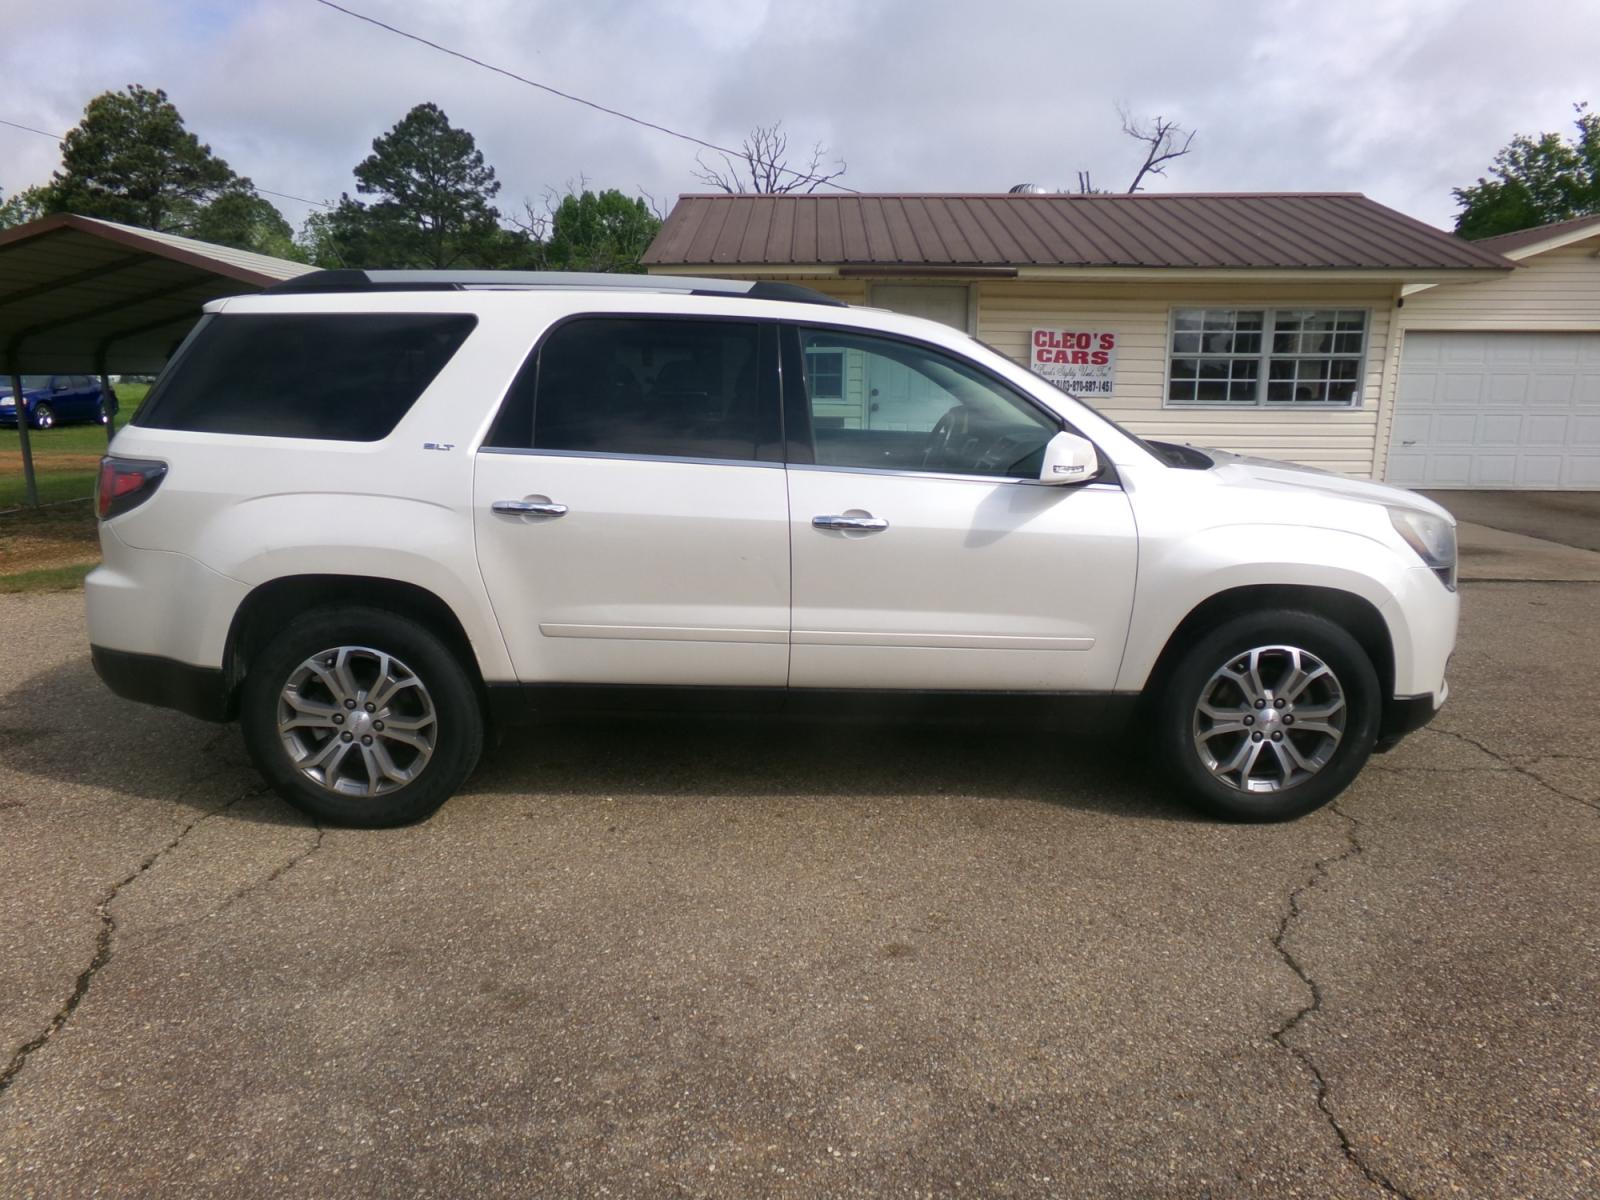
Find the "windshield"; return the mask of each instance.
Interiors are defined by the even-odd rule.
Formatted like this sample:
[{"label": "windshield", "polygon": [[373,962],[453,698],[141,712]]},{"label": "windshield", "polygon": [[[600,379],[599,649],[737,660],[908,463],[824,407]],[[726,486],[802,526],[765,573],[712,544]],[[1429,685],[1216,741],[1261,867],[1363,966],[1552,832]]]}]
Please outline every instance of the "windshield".
[{"label": "windshield", "polygon": [[[29,391],[47,388],[50,384],[51,376],[45,375],[22,375],[21,380],[24,391]],[[12,390],[11,376],[0,377],[0,391],[10,394]]]}]

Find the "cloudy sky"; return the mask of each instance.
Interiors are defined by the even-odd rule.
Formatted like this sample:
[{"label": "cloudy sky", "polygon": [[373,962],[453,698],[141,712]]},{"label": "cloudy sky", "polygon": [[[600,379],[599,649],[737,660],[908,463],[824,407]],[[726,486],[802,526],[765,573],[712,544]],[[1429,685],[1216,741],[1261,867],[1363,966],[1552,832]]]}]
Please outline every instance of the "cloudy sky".
[{"label": "cloudy sky", "polygon": [[[1513,133],[1570,128],[1572,102],[1600,97],[1600,3],[1592,0],[836,0],[342,0],[348,6],[540,81],[721,144],[736,144],[751,125],[782,119],[796,145],[821,140],[849,163],[843,183],[873,191],[997,191],[1023,181],[1066,187],[1086,168],[1100,187],[1126,187],[1140,150],[1119,132],[1118,101],[1139,114],[1169,116],[1198,131],[1193,152],[1150,190],[1356,190],[1441,227],[1452,223],[1451,187],[1472,182]],[[669,199],[695,189],[694,147],[480,70],[306,0],[3,0],[0,118],[55,132],[71,127],[91,95],[134,82],[166,89],[194,132],[259,186],[315,199],[336,199],[372,141],[417,102],[434,100],[476,139],[503,182],[503,210],[577,179]],[[59,161],[54,142],[0,125],[0,190],[45,181]],[[308,206],[277,201],[297,227]]]}]

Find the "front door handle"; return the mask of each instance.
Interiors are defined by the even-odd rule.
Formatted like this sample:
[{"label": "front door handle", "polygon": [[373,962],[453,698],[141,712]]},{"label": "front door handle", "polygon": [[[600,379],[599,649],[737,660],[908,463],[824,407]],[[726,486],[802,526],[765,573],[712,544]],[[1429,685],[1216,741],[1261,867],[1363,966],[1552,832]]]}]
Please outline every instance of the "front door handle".
[{"label": "front door handle", "polygon": [[889,529],[889,522],[885,519],[870,516],[826,515],[813,516],[812,524],[817,529],[865,532],[874,532]]},{"label": "front door handle", "polygon": [[562,516],[568,512],[568,505],[546,501],[510,500],[493,501],[491,507],[493,512],[505,515],[543,517],[553,518]]}]

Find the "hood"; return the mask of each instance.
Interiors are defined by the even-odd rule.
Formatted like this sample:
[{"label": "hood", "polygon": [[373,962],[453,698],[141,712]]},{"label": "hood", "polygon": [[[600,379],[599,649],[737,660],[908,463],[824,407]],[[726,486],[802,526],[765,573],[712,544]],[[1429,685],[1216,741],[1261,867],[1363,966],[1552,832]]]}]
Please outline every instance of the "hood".
[{"label": "hood", "polygon": [[1309,490],[1346,499],[1388,506],[1406,507],[1442,516],[1454,523],[1453,515],[1439,504],[1418,493],[1390,485],[1355,479],[1335,473],[1278,461],[1238,455],[1208,448],[1205,452],[1216,460],[1215,476],[1222,484],[1278,487],[1302,491]]}]

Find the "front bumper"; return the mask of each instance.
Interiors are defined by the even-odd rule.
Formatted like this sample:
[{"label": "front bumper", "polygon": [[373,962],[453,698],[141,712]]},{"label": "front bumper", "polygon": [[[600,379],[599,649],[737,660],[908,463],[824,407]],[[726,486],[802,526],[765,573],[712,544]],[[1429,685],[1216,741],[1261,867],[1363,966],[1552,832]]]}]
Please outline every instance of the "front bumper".
[{"label": "front bumper", "polygon": [[97,674],[114,693],[126,699],[174,709],[206,721],[224,722],[232,718],[230,693],[222,669],[201,667],[158,656],[117,650],[91,644],[91,658]]},{"label": "front bumper", "polygon": [[1432,721],[1447,699],[1449,691],[1448,683],[1442,683],[1439,694],[1429,694],[1391,698],[1385,706],[1375,750],[1380,753],[1390,750],[1407,735],[1424,727]]}]

